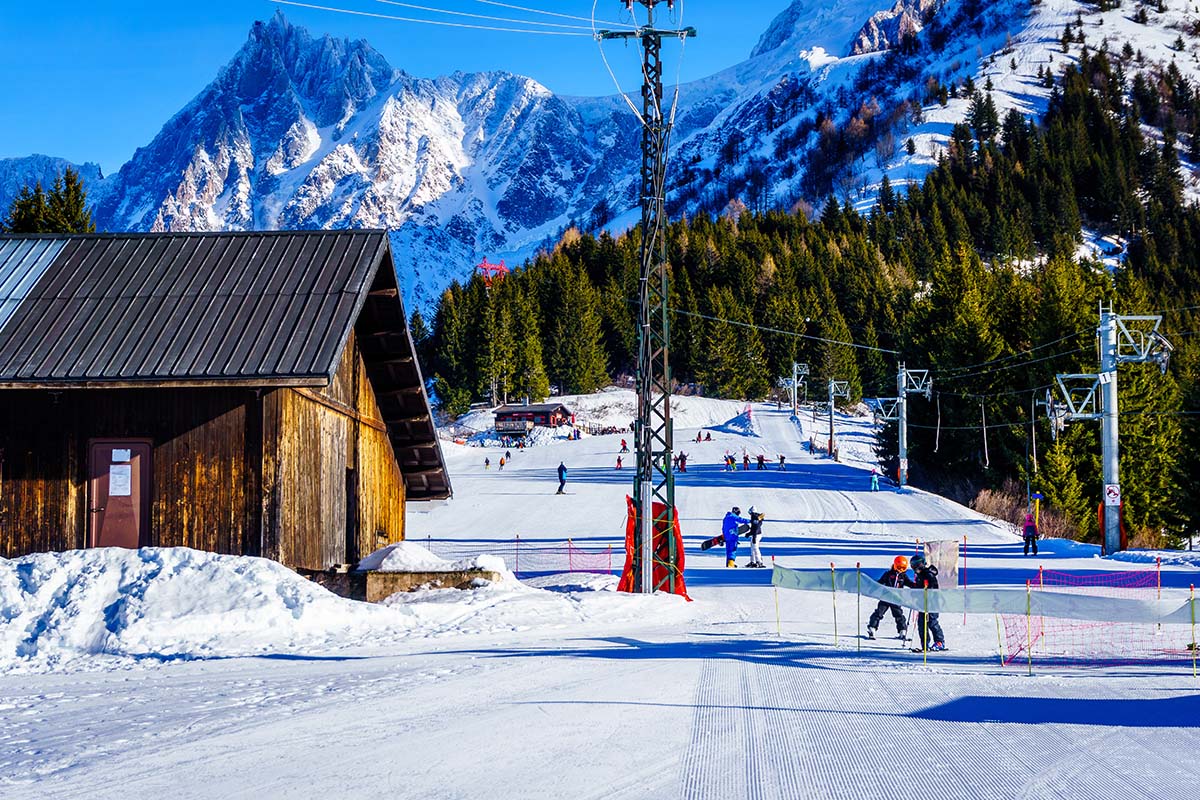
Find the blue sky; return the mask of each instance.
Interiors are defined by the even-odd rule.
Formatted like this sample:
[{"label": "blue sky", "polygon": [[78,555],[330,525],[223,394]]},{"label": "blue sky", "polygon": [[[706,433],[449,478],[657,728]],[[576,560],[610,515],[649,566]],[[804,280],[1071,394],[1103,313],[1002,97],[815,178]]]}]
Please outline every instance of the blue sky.
[{"label": "blue sky", "polygon": [[[119,168],[137,148],[148,143],[166,120],[206,86],[243,43],[254,20],[269,18],[279,6],[267,0],[213,0],[203,3],[62,0],[58,2],[9,3],[0,17],[0,74],[6,77],[0,97],[0,158],[38,153],[100,163],[107,175]],[[289,19],[314,33],[367,39],[393,66],[422,77],[465,71],[500,69],[530,75],[558,93],[585,95],[611,94],[615,90],[594,43],[587,37],[541,36],[459,29],[339,14],[314,9],[281,6]],[[758,0],[729,3],[713,0],[682,2],[683,24],[697,26],[700,36],[688,43],[680,74],[682,81],[698,78],[745,59],[772,19],[788,5],[788,0]],[[421,17],[499,26],[503,23],[432,14],[372,0],[304,0],[311,3],[396,16]],[[411,4],[493,16],[574,23],[569,20],[528,14],[475,0],[411,0]],[[510,0],[516,5],[590,18],[591,0]],[[609,43],[606,52],[629,89],[637,85],[636,49]],[[625,19],[620,0],[597,0],[597,18]],[[677,44],[666,47],[668,80],[674,80]]]}]

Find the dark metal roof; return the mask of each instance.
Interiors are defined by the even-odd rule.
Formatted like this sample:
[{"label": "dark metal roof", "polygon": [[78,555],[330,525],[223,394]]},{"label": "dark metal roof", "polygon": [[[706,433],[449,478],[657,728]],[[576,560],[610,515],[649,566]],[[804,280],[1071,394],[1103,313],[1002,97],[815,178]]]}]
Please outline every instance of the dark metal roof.
[{"label": "dark metal roof", "polygon": [[352,329],[357,331],[366,365],[411,501],[448,498],[451,488],[395,278],[387,233],[383,231],[280,232],[0,237],[0,388],[87,388],[232,385],[260,387],[329,385]]},{"label": "dark metal roof", "polygon": [[0,384],[69,385],[163,383],[240,383],[322,385],[332,374],[366,288],[388,251],[387,234],[379,230],[293,233],[197,234],[132,234],[0,239],[0,247],[17,251],[57,245],[58,250],[0,327]]},{"label": "dark metal roof", "polygon": [[516,404],[504,405],[495,409],[494,414],[499,415],[518,413],[550,413],[561,409],[570,415],[570,409],[561,403],[544,403],[542,404]]}]

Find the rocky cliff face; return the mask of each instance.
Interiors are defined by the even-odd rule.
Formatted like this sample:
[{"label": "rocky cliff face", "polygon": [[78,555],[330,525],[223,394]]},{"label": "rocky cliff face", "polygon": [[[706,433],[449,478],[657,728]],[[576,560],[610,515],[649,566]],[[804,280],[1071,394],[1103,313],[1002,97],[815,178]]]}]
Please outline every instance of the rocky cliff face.
[{"label": "rocky cliff face", "polygon": [[95,163],[76,164],[65,159],[37,154],[25,157],[0,159],[0,219],[5,216],[14,199],[24,187],[39,183],[46,189],[52,188],[55,180],[63,174],[68,167],[77,171],[87,186],[98,186],[103,180],[101,168]]}]

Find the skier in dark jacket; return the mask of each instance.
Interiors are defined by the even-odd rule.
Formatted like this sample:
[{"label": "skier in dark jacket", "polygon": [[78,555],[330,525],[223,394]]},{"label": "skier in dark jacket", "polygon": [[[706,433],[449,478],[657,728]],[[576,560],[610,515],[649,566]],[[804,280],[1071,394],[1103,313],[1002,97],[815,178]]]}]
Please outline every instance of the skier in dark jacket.
[{"label": "skier in dark jacket", "polygon": [[759,543],[762,536],[762,525],[766,516],[752,507],[749,509],[750,521],[750,527],[747,535],[751,544],[751,553],[750,560],[747,566],[753,568],[766,568],[763,562]]},{"label": "skier in dark jacket", "polygon": [[739,526],[749,524],[750,520],[741,517],[740,508],[734,506],[724,517],[722,525],[722,533],[725,542],[727,557],[726,567],[736,567],[735,555],[739,542],[738,538]]},{"label": "skier in dark jacket", "polygon": [[[938,613],[926,613],[922,610],[917,613],[917,636],[921,644],[921,650],[931,650],[938,651],[947,649],[944,641],[945,637],[938,621]],[[939,588],[937,577],[938,573],[937,567],[929,564],[923,555],[918,554],[912,558],[910,562],[915,574],[915,588],[929,590],[935,590]],[[932,644],[928,642],[927,633],[932,639]]]},{"label": "skier in dark jacket", "polygon": [[556,494],[564,494],[566,480],[567,470],[565,463],[560,461],[560,465],[558,467],[557,472],[559,480],[559,486]]},{"label": "skier in dark jacket", "polygon": [[1032,514],[1026,514],[1023,528],[1024,550],[1024,555],[1029,555],[1031,546],[1034,555],[1038,555],[1038,548],[1037,541],[1039,533],[1036,523]]},{"label": "skier in dark jacket", "polygon": [[[869,619],[867,629],[868,638],[875,639],[876,632],[885,614],[890,611],[896,625],[898,638],[907,638],[907,621],[904,611],[900,606],[881,600]],[[916,584],[908,576],[909,559],[904,556],[898,556],[894,559],[893,567],[881,575],[879,579],[880,584],[889,588],[914,588]]]}]

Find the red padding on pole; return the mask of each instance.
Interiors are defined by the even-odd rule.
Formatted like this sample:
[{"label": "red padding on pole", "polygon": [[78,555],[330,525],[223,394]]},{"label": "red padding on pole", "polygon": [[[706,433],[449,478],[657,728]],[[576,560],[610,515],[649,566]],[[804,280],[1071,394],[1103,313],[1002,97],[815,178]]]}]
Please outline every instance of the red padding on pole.
[{"label": "red padding on pole", "polygon": [[[654,585],[658,585],[667,578],[669,567],[669,540],[663,518],[667,507],[663,504],[655,502],[651,508],[655,518],[653,578]],[[626,547],[626,561],[618,587],[618,591],[633,592],[635,585],[633,571],[633,560],[635,537],[638,531],[637,508],[633,498],[627,496]],[[674,576],[672,592],[683,597],[690,602],[691,598],[687,594],[683,575],[684,567],[684,550],[677,510],[672,516],[672,530],[678,561],[678,571]]]}]

